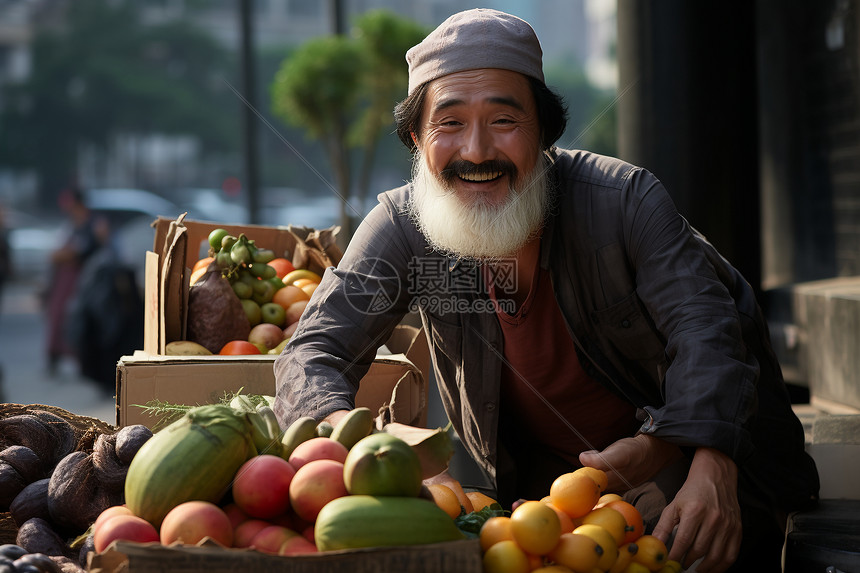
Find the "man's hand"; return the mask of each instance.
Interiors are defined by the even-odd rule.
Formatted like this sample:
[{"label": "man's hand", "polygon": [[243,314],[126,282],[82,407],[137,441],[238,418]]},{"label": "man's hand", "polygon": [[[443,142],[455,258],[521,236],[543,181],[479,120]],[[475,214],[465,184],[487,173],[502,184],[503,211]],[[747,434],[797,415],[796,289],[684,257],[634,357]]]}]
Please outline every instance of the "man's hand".
[{"label": "man's hand", "polygon": [[712,448],[698,448],[694,456],[687,479],[671,503],[665,508],[652,534],[667,543],[673,529],[678,525],[668,559],[680,561],[684,567],[690,567],[698,558],[705,557],[696,570],[702,573],[718,573],[726,570],[737,559],[742,535],[741,515],[737,497],[737,466],[728,456]]},{"label": "man's hand", "polygon": [[640,434],[634,437],[619,439],[601,452],[593,451],[582,452],[579,456],[579,460],[583,465],[603,470],[607,474],[608,482],[607,492],[624,492],[643,483],[658,473],[661,469],[682,456],[680,449],[676,446],[647,434]]},{"label": "man's hand", "polygon": [[332,427],[336,427],[338,422],[347,414],[349,413],[349,410],[338,410],[333,412],[324,418],[323,421],[328,422]]}]

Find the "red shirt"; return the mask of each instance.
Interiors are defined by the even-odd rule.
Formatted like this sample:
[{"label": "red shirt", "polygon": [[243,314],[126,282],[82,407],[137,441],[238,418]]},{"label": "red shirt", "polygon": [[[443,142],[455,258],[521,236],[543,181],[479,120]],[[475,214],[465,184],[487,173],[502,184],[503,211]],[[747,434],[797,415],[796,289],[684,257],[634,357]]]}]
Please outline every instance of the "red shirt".
[{"label": "red shirt", "polygon": [[[601,450],[618,439],[631,435],[641,425],[635,418],[635,407],[599,384],[586,374],[579,362],[575,346],[554,295],[549,272],[535,265],[536,269],[530,291],[514,316],[497,309],[503,334],[504,354],[501,382],[501,423],[509,430],[514,423],[517,432],[526,434],[528,443],[537,441],[544,449],[556,454],[578,467],[578,454],[585,450]],[[491,297],[497,295],[491,286]]]}]

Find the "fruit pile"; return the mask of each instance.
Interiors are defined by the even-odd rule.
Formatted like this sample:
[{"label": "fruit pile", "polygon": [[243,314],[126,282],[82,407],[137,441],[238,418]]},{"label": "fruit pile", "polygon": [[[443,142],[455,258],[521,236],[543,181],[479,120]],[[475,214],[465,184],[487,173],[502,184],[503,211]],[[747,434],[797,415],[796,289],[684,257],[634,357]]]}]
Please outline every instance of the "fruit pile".
[{"label": "fruit pile", "polygon": [[608,484],[606,474],[598,469],[586,467],[558,476],[551,486],[549,495],[540,500],[520,501],[509,516],[492,517],[485,522],[480,531],[480,541],[483,552],[484,569],[488,573],[598,573],[646,573],[651,572],[678,573],[682,570],[678,562],[669,560],[666,546],[659,538],[644,534],[642,517],[636,508],[616,494],[603,493]]},{"label": "fruit pile", "polygon": [[[168,344],[167,353],[175,355],[184,354],[203,355],[215,353],[232,355],[247,354],[279,354],[297,326],[300,317],[321,280],[319,274],[307,269],[296,269],[290,261],[269,249],[259,247],[243,233],[237,237],[229,234],[223,227],[210,232],[208,256],[202,258],[193,265],[190,280],[191,289],[202,290],[202,286],[212,272],[230,286],[228,296],[238,298],[250,329],[246,338],[228,338],[225,343],[218,342],[215,347],[193,341],[175,341]],[[225,307],[217,298],[209,296],[202,305],[188,310],[200,314],[213,312],[210,307]]]},{"label": "fruit pile", "polygon": [[195,544],[208,537],[226,547],[252,548],[268,554],[291,555],[346,548],[424,544],[465,538],[450,517],[432,501],[422,484],[426,472],[440,472],[453,452],[447,432],[418,429],[405,439],[396,436],[402,425],[375,432],[371,410],[359,407],[351,411],[334,426],[302,417],[281,433],[266,401],[255,405],[248,396],[237,396],[230,403],[195,407],[147,441],[131,462],[125,484],[125,504],[108,508],[99,515],[92,527],[93,548],[100,553],[117,539],[144,542]]}]

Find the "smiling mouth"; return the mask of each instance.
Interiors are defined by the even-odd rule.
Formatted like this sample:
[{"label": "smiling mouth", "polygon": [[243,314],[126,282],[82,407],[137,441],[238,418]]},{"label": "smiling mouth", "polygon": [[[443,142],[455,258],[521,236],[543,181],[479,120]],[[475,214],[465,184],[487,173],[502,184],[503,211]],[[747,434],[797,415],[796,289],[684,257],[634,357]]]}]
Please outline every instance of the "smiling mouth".
[{"label": "smiling mouth", "polygon": [[487,182],[495,180],[502,177],[505,173],[502,171],[495,171],[497,172],[481,173],[476,173],[460,174],[459,177],[461,179],[468,182]]}]

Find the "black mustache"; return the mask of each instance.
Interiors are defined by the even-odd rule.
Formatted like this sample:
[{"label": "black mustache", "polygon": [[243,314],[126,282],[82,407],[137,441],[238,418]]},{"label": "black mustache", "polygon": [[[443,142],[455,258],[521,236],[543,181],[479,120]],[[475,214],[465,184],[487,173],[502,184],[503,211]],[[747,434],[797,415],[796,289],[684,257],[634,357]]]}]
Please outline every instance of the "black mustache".
[{"label": "black mustache", "polygon": [[440,172],[440,176],[444,181],[449,181],[457,177],[481,175],[491,175],[499,172],[510,175],[512,179],[516,179],[517,170],[515,165],[512,162],[504,160],[489,160],[478,164],[465,160],[457,160],[448,164],[448,166]]}]

